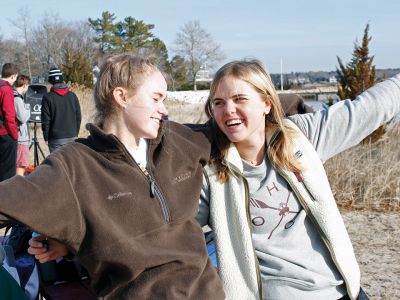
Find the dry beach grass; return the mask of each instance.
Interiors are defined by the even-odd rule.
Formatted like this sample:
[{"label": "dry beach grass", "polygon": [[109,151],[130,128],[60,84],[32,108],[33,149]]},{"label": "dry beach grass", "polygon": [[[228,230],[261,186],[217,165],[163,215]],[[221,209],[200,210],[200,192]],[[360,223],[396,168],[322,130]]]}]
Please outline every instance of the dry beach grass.
[{"label": "dry beach grass", "polygon": [[[371,145],[360,145],[342,153],[331,159],[325,165],[335,196],[340,207],[360,264],[362,275],[362,284],[371,299],[400,299],[400,217],[400,125],[390,130],[381,142]],[[183,123],[199,123],[205,121],[204,104],[189,103],[178,100],[172,97],[165,102],[169,112],[169,119]],[[82,125],[93,120],[94,106],[92,99],[92,91],[78,86],[71,87],[77,94],[80,100],[83,118]],[[47,148],[44,144],[39,129],[38,136],[43,149],[47,152]],[[82,126],[79,136],[87,136],[87,130]]]}]

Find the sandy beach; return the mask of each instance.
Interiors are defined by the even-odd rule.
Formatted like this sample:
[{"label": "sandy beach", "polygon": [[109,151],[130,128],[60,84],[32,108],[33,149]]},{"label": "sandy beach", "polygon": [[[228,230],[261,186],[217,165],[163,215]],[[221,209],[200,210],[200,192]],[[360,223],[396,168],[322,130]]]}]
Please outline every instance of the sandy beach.
[{"label": "sandy beach", "polygon": [[359,212],[343,212],[342,215],[350,235],[361,270],[361,276],[362,286],[371,299],[400,299],[400,217],[398,213]]}]

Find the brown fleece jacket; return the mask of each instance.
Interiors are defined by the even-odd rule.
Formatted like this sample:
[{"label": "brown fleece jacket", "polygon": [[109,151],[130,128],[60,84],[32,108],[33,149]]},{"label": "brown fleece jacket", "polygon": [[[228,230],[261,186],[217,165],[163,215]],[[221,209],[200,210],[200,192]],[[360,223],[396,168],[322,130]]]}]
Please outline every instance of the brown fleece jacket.
[{"label": "brown fleece jacket", "polygon": [[158,138],[149,142],[148,153],[148,176],[142,172],[119,140],[114,135],[107,135],[94,125],[88,125],[91,135],[86,139],[70,144],[51,154],[31,175],[24,177],[17,176],[0,184],[0,223],[18,222],[46,235],[67,244],[90,273],[95,293],[104,299],[224,299],[224,293],[217,274],[208,257],[202,230],[195,219],[198,209],[198,201],[202,183],[202,167],[208,160],[210,149],[209,142],[204,135],[172,122],[163,122]]}]

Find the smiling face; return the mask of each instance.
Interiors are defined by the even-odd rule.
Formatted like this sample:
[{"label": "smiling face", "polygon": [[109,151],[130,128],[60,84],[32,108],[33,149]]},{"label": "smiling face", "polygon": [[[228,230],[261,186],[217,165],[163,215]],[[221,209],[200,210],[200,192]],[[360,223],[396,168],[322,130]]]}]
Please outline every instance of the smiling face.
[{"label": "smiling face", "polygon": [[134,94],[126,93],[125,106],[123,112],[124,121],[128,129],[135,138],[141,138],[152,139],[157,137],[158,132],[162,116],[168,113],[163,101],[166,97],[167,88],[167,84],[162,74],[157,69],[146,77],[141,85],[137,89]]},{"label": "smiling face", "polygon": [[254,146],[263,145],[265,141],[265,115],[269,113],[271,106],[249,83],[231,76],[225,76],[220,81],[217,87],[213,99],[212,97],[213,116],[218,126],[230,141],[236,144],[236,146]]}]

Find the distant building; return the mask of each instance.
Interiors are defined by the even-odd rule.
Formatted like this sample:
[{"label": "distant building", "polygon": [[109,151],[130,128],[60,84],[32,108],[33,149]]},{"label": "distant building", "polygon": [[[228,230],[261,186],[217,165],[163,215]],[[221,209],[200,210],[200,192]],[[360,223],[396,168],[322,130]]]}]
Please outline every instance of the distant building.
[{"label": "distant building", "polygon": [[288,81],[290,84],[295,85],[304,85],[310,83],[310,79],[307,77],[296,77],[294,78],[289,78]]},{"label": "distant building", "polygon": [[211,82],[212,80],[212,78],[210,74],[209,70],[207,70],[206,66],[202,66],[199,72],[197,73],[196,78],[196,82]]},{"label": "distant building", "polygon": [[337,84],[337,78],[334,76],[330,76],[329,79],[329,83],[332,84]]}]

